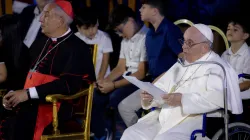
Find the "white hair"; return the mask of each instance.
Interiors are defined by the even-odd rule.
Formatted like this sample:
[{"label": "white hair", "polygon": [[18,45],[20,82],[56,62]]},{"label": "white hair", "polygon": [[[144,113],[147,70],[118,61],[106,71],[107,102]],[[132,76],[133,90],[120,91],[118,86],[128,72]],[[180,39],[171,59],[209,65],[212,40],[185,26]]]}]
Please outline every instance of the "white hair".
[{"label": "white hair", "polygon": [[73,19],[63,11],[63,9],[57,5],[56,6],[54,9],[55,14],[61,16],[66,24],[69,26],[73,21]]}]

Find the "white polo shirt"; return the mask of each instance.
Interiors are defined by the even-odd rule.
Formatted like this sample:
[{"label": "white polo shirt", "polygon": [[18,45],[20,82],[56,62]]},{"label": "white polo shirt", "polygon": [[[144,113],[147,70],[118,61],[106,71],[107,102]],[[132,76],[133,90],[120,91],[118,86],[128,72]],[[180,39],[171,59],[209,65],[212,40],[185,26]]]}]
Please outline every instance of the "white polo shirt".
[{"label": "white polo shirt", "polygon": [[34,10],[35,17],[34,18],[31,25],[30,26],[25,38],[23,42],[29,49],[30,47],[36,38],[38,33],[41,26],[41,22],[39,20],[41,16],[41,12],[40,14],[39,10],[37,6]]},{"label": "white polo shirt", "polygon": [[[109,53],[113,52],[113,49],[111,40],[108,34],[100,30],[98,30],[96,36],[95,35],[94,39],[90,39],[85,36],[81,34],[80,33],[80,32],[75,33],[75,35],[85,42],[85,43],[90,44],[96,44],[98,45],[97,54],[96,68],[95,69],[96,77],[98,76],[101,66],[102,63],[103,53]],[[105,77],[110,73],[110,66],[108,66],[108,68],[106,72]]]},{"label": "white polo shirt", "polygon": [[140,31],[135,34],[131,39],[123,39],[121,43],[120,58],[125,58],[126,60],[127,73],[128,72],[136,73],[134,72],[138,71],[139,63],[147,61],[146,49],[145,44],[146,35],[149,29],[144,25],[140,30]]},{"label": "white polo shirt", "polygon": [[[233,53],[231,49],[231,47],[222,54],[222,59],[230,63],[231,65],[234,69],[238,75],[243,73],[248,74],[250,74],[250,49],[246,43],[244,43],[238,51],[234,54]],[[250,98],[250,90],[245,90],[247,91],[241,92],[242,99]],[[239,83],[243,83],[242,82],[247,80],[249,79],[240,78],[239,81]]]}]

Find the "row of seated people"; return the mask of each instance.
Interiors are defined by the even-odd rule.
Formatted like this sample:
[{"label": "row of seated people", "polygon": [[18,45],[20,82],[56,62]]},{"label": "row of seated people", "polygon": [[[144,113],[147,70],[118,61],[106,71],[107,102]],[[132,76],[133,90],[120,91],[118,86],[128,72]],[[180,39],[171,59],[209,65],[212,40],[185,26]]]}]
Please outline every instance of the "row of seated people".
[{"label": "row of seated people", "polygon": [[[125,135],[122,139],[126,140],[129,139],[157,139],[157,135],[158,131],[165,131],[161,121],[165,121],[163,115],[159,117],[161,126],[153,120],[152,124],[148,119],[147,125],[143,125],[143,122],[137,125],[133,125],[138,121],[137,111],[144,106],[140,103],[143,98],[148,98],[148,95],[144,95],[144,93],[136,87],[136,90],[132,93],[128,87],[133,85],[122,86],[122,88],[117,89],[117,84],[120,88],[120,80],[114,79],[112,73],[105,79],[108,85],[107,89],[105,89],[105,85],[101,84],[99,91],[95,92],[94,96],[91,126],[93,131],[97,137],[109,137],[111,133],[108,125],[105,125],[105,117],[98,117],[103,115],[107,108],[118,108],[120,114],[127,127],[133,126],[125,131]],[[135,74],[131,74],[141,80],[147,80],[151,82],[155,82],[159,79],[157,77],[165,71],[173,69],[177,58],[182,57],[179,44],[176,42],[179,40],[186,58],[189,51],[186,47],[192,48],[194,46],[204,45],[205,41],[198,41],[188,38],[186,39],[184,34],[184,41],[180,40],[179,29],[171,23],[165,22],[166,18],[161,16],[161,9],[159,1],[145,3],[140,10],[141,14],[141,20],[149,22],[155,27],[151,29],[145,34],[146,38],[145,43],[147,59],[149,69],[148,74],[152,76],[149,80],[148,77],[140,78]],[[249,73],[248,67],[249,51],[247,44],[245,42],[249,35],[246,23],[239,19],[233,19],[228,25],[227,37],[231,44],[231,48],[236,48],[237,52],[230,53],[230,49],[223,53],[222,58],[227,62],[229,62],[233,67],[237,67],[235,70],[237,74],[245,73]],[[119,17],[119,22],[120,21],[125,21],[117,23],[115,27],[120,33],[126,37],[126,31],[123,29],[129,29],[129,19],[127,22],[126,18],[132,17],[128,14],[124,18],[120,19],[124,13],[121,11],[126,11],[125,8],[120,7],[115,9],[111,15],[111,19],[116,22],[115,17]],[[179,126],[172,131],[180,131],[181,133],[177,133],[174,135],[168,132],[159,136],[159,139],[189,139],[191,132],[194,130],[192,126],[188,125],[186,129],[184,126]],[[185,82],[195,78],[186,77],[180,80],[173,80],[174,84],[168,83],[168,78],[172,77],[171,74],[165,74],[169,76],[159,84],[158,87],[167,92],[174,92],[180,86],[185,86]],[[249,93],[249,80],[240,77],[240,85],[239,83],[241,93],[242,99],[248,99]],[[200,55],[197,51],[191,53],[193,61],[200,60],[205,53],[201,50]],[[171,53],[175,52],[175,60],[168,66],[172,59],[168,58],[170,54],[164,54],[166,49],[163,48],[167,47],[171,48]],[[166,97],[165,101],[168,105],[171,104],[169,100],[181,100],[181,95],[175,94],[178,97]],[[188,114],[206,113],[206,109],[197,107],[197,112],[184,112]],[[159,15],[155,16],[152,10],[152,17],[148,12],[151,7],[158,8]],[[241,106],[241,101],[238,94],[234,102],[233,108],[237,108],[237,106]],[[164,103],[152,103],[153,105],[148,107],[144,107],[144,109],[148,109],[152,107],[159,107],[161,108]],[[183,102],[177,101],[171,106],[183,106]],[[240,55],[236,54],[242,51],[244,53],[243,60],[239,60]],[[197,99],[195,105],[199,105],[199,102],[203,102],[202,105],[204,105],[203,99]],[[128,96],[122,101],[119,96]],[[205,32],[206,38],[213,38]],[[150,95],[149,104],[154,101]],[[182,128],[185,134],[181,135],[182,133],[178,128]],[[167,126],[165,127],[171,127],[171,124],[164,122]],[[238,81],[237,76],[230,80]],[[247,111],[248,104],[246,100],[245,110]],[[106,97],[101,93],[109,93]],[[241,32],[241,37],[237,35],[240,30]],[[235,63],[235,61],[239,61],[244,63]],[[247,116],[245,116],[243,120],[247,120]],[[149,133],[153,130],[157,130],[153,133]],[[136,37],[138,32],[131,38]],[[189,75],[184,72],[183,76]],[[196,73],[196,69],[191,72]],[[216,81],[214,84],[220,85]],[[234,112],[235,114],[242,112],[238,110],[240,112]],[[189,127],[193,129],[187,131]],[[190,106],[190,108],[195,108],[194,106]],[[196,28],[204,28],[199,26]],[[109,84],[107,81],[113,82]],[[195,99],[199,97],[191,97]],[[154,128],[156,124],[158,128]],[[208,42],[213,42],[210,39]],[[180,135],[179,138],[175,135]],[[176,72],[178,70],[171,70]],[[217,80],[214,78],[213,82]],[[153,50],[152,48],[158,48]],[[198,36],[203,36],[199,34]]]},{"label": "row of seated people", "polygon": [[[84,83],[85,87],[96,78],[96,89],[94,93],[91,126],[91,130],[99,140],[107,137],[104,113],[107,108],[118,108],[121,116],[128,127],[122,138],[126,140],[133,139],[189,139],[192,130],[201,126],[201,120],[200,115],[194,116],[186,114],[198,114],[212,111],[223,107],[223,73],[221,68],[213,65],[198,65],[186,69],[176,62],[178,58],[184,59],[186,64],[201,60],[205,61],[213,60],[223,64],[229,72],[230,93],[237,102],[239,91],[247,91],[250,87],[248,81],[241,79],[239,86],[235,72],[211,50],[213,42],[213,33],[206,25],[197,24],[189,28],[183,36],[179,28],[164,17],[163,0],[147,0],[140,9],[142,21],[150,22],[154,27],[150,29],[136,22],[135,13],[129,8],[123,5],[117,6],[110,15],[110,27],[123,37],[120,54],[117,66],[111,72],[108,64],[109,60],[109,55],[113,50],[111,41],[108,35],[98,29],[98,20],[91,10],[85,9],[75,16],[78,32],[73,35],[69,28],[73,15],[71,5],[66,2],[51,3],[46,6],[40,16],[34,18],[29,29],[24,37],[23,46],[28,48],[29,58],[22,59],[30,61],[27,67],[19,66],[24,71],[31,68],[25,83],[25,90],[17,90],[23,87],[13,88],[8,89],[13,90],[3,97],[3,107],[8,110],[20,104],[25,107],[18,108],[14,118],[15,123],[9,121],[10,127],[5,129],[13,139],[22,138],[33,139],[39,139],[43,132],[43,128],[51,122],[51,113],[48,118],[39,116],[44,111],[49,111],[36,100],[44,102],[45,95],[52,94],[75,94]],[[231,43],[231,48],[223,54],[223,58],[233,65],[237,65],[236,73],[250,73],[246,69],[249,52],[245,41],[249,35],[246,26],[237,20],[229,23],[227,33],[228,39]],[[176,93],[164,95],[161,101],[154,100],[151,95],[140,90],[122,77],[124,73],[145,81],[154,82],[156,86],[168,93]],[[9,48],[1,51],[3,57],[1,61],[6,65],[9,74],[8,65],[12,63],[13,67],[21,61],[24,54],[16,56],[16,49],[10,51]],[[138,118],[135,112],[142,107],[146,109],[153,107],[163,108],[161,112],[152,112],[136,124]],[[97,62],[94,73],[88,48],[84,44],[98,44]],[[242,112],[240,103],[234,102],[229,106],[233,113],[238,114]],[[40,19],[41,25],[41,32],[47,36],[40,34],[40,27],[34,29]],[[239,56],[245,57],[240,61],[244,61],[243,65],[238,66]],[[24,133],[22,127],[29,122],[33,126],[27,126]],[[14,70],[15,75],[13,79],[20,75]],[[39,123],[39,118],[46,124]],[[32,112],[29,118],[27,111]],[[62,10],[57,11],[58,5]],[[1,28],[3,34],[5,28]],[[243,55],[237,55],[240,51]],[[73,112],[68,110],[62,112]],[[195,88],[199,84],[199,89]],[[171,113],[173,116],[168,117]],[[147,72],[150,76],[146,76]],[[3,76],[3,80],[7,78]]]}]

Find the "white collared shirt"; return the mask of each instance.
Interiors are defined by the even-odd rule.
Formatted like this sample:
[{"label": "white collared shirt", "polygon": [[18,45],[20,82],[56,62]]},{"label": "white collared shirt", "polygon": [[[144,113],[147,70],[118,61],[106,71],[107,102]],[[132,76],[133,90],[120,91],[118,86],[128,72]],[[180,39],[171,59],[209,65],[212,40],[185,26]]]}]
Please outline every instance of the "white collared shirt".
[{"label": "white collared shirt", "polygon": [[[238,75],[243,73],[248,74],[250,74],[250,50],[247,44],[245,42],[238,51],[234,54],[231,49],[231,47],[222,54],[222,59],[226,61],[231,64],[231,65],[234,69]],[[247,80],[243,78],[240,78],[239,81],[240,83],[244,81],[245,80]]]},{"label": "white collared shirt", "polygon": [[[90,39],[83,35],[78,32],[74,34],[86,43],[89,44],[96,44],[98,45],[97,54],[96,68],[95,69],[96,77],[98,77],[98,73],[99,74],[102,62],[104,52],[105,53],[109,53],[113,52],[113,49],[111,40],[108,34],[100,30],[98,30],[94,38],[92,39]],[[106,73],[104,77],[106,77],[110,72],[110,66],[108,66]]]},{"label": "white collared shirt", "polygon": [[120,58],[122,58],[126,59],[126,63],[127,71],[128,72],[136,73],[134,72],[138,71],[139,63],[147,61],[146,49],[145,45],[146,35],[148,31],[148,28],[144,25],[140,30],[140,31],[135,34],[131,39],[123,39],[121,43]]},{"label": "white collared shirt", "polygon": [[[238,75],[243,73],[248,74],[250,74],[250,50],[247,44],[245,42],[238,51],[234,54],[231,49],[231,47],[222,54],[222,59],[226,61],[231,64],[231,65],[234,69]],[[250,99],[250,89],[244,91],[240,94],[242,99]],[[239,78],[239,83],[241,83],[250,79]]]},{"label": "white collared shirt", "polygon": [[22,12],[25,7],[29,6],[29,4],[27,3],[16,0],[14,0],[12,7],[14,13],[21,14]]},{"label": "white collared shirt", "polygon": [[53,42],[54,41],[57,41],[57,39],[65,36],[70,33],[68,32],[71,32],[71,29],[69,27],[68,29],[64,34],[59,37],[55,38],[51,38]]},{"label": "white collared shirt", "polygon": [[35,17],[34,18],[31,25],[30,26],[25,38],[23,42],[29,49],[30,47],[36,38],[38,33],[41,26],[41,22],[39,21],[41,14],[39,11],[38,7],[37,6],[34,10]]}]

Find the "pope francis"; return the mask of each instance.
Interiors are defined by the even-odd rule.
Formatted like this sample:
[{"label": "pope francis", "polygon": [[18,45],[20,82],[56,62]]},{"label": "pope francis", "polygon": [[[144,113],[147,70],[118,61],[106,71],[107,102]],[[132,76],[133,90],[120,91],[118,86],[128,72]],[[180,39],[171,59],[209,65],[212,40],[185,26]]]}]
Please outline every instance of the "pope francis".
[{"label": "pope francis", "polygon": [[[184,41],[180,40],[183,46],[184,58],[184,65],[185,65],[200,61],[214,61],[223,65],[226,71],[226,78],[224,76],[223,69],[219,66],[215,64],[209,64],[207,63],[194,65],[187,67],[185,67],[179,63],[174,64],[167,72],[163,74],[153,84],[167,93],[162,96],[162,100],[153,99],[153,96],[145,92],[141,93],[141,97],[142,107],[145,109],[149,109],[156,106],[158,109],[148,114],[142,118],[134,125],[126,129],[121,139],[122,140],[189,140],[192,132],[197,129],[202,129],[202,114],[205,113],[216,112],[219,108],[224,108],[223,93],[224,86],[227,85],[228,101],[228,109],[234,114],[238,114],[242,113],[242,104],[239,93],[240,93],[237,75],[229,64],[225,62],[215,53],[211,49],[213,41],[213,34],[210,28],[203,24],[196,24],[187,29],[184,35]],[[227,80],[224,83],[224,77]]]}]

